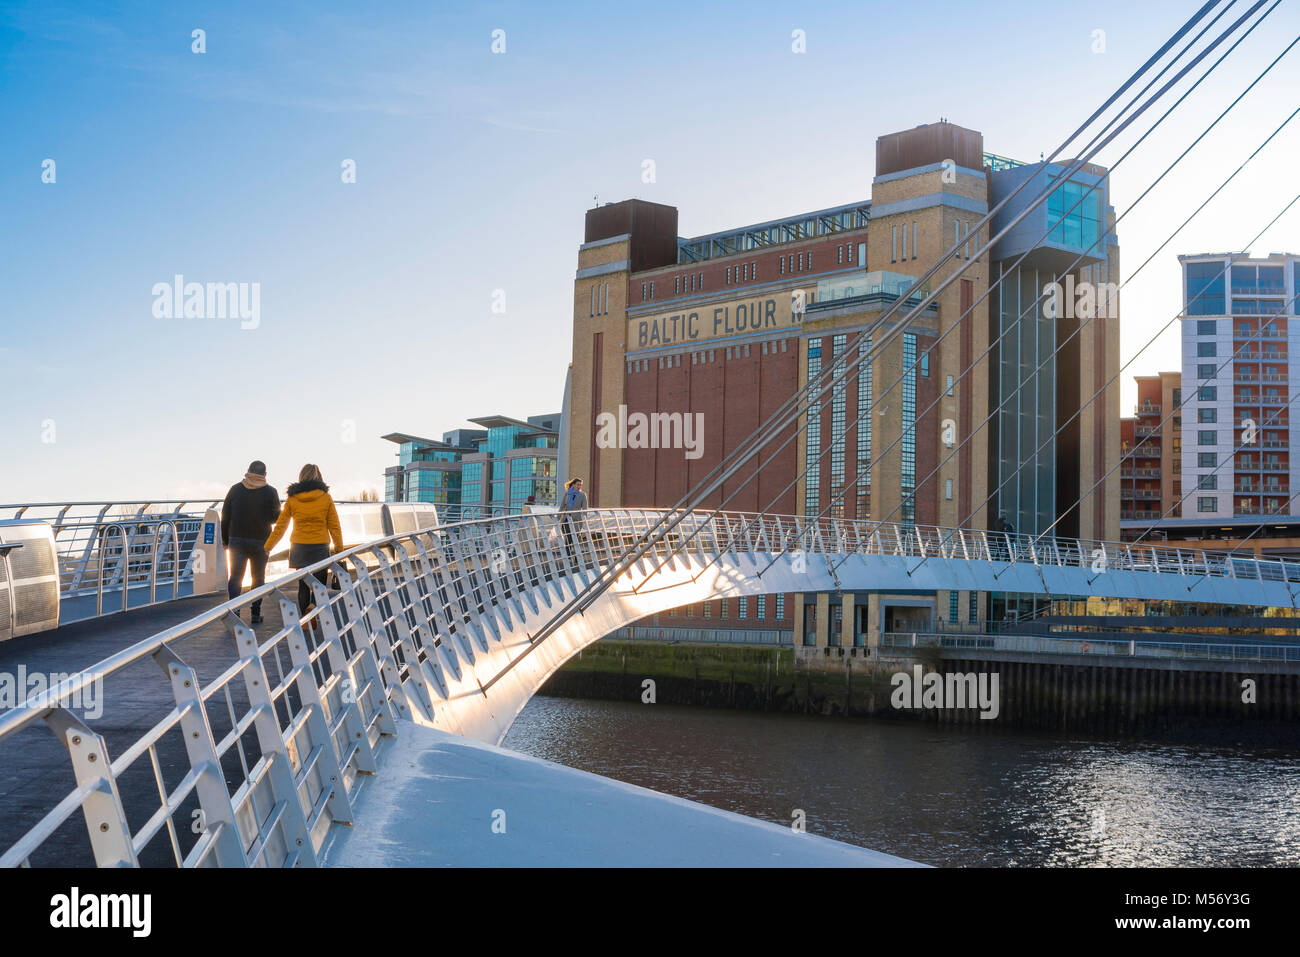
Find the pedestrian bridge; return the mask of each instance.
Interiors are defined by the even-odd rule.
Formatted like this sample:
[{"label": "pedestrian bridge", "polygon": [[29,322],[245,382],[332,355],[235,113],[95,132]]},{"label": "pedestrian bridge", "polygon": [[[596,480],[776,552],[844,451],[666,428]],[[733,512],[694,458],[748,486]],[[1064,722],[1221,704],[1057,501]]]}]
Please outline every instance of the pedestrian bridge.
[{"label": "pedestrian bridge", "polygon": [[[522,707],[560,665],[602,636],[650,615],[681,605],[733,596],[824,590],[966,590],[1184,600],[1257,606],[1294,606],[1300,563],[1228,556],[1199,550],[1000,535],[982,531],[745,513],[688,514],[664,534],[662,510],[592,509],[567,526],[557,513],[514,515],[387,535],[277,580],[153,635],[0,716],[0,763],[16,758],[11,748],[48,727],[64,746],[70,791],[0,854],[0,864],[21,865],[83,817],[95,859],[101,865],[140,863],[157,853],[177,864],[315,864],[336,823],[353,823],[361,783],[379,769],[381,752],[406,721],[488,744],[499,743]],[[92,687],[102,687],[103,713],[150,698],[159,719],[143,736],[111,743],[111,722],[101,730],[77,711]],[[255,630],[237,615],[256,599],[267,599],[267,624]],[[301,616],[291,599],[301,578],[309,582],[316,604]],[[603,591],[585,592],[602,574],[614,579]],[[153,674],[152,695],[141,687]]]}]

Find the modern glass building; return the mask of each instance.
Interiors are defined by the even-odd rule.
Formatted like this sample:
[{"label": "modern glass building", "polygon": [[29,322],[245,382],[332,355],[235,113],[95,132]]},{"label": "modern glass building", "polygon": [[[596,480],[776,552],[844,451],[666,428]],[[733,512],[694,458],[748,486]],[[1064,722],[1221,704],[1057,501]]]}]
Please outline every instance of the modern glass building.
[{"label": "modern glass building", "polygon": [[386,502],[431,502],[448,507],[443,519],[471,518],[506,510],[518,511],[523,505],[555,505],[557,500],[557,458],[560,415],[556,413],[520,420],[498,415],[469,420],[481,429],[459,429],[445,433],[441,441],[396,432],[383,437],[399,445],[398,464],[385,470]]},{"label": "modern glass building", "polygon": [[1094,380],[1118,346],[1118,248],[1115,234],[1103,236],[1105,223],[1112,214],[1106,170],[1088,163],[1065,179],[1070,164],[1044,163],[1015,165],[1004,159],[1002,168],[990,172],[991,198],[994,205],[1024,187],[993,220],[995,234],[1013,221],[1037,192],[1059,182],[1046,201],[1013,228],[992,250],[990,272],[1003,281],[992,293],[991,315],[996,339],[994,373],[990,382],[990,399],[996,424],[990,459],[990,483],[994,498],[993,517],[1003,511],[1019,533],[1039,533],[1050,527],[1059,535],[1075,536],[1099,524],[1089,512],[1106,508],[1101,494],[1080,482],[1081,474],[1098,472],[1097,462],[1084,469],[1082,459],[1106,457],[1096,452],[1094,438],[1106,435],[1107,425],[1096,422],[1113,398],[1088,402],[1101,383]]}]

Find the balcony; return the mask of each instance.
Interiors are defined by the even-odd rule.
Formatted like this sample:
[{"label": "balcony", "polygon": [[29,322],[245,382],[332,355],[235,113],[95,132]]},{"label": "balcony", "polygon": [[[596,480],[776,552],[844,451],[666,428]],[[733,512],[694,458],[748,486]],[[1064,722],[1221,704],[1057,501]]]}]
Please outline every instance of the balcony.
[{"label": "balcony", "polygon": [[1122,493],[1124,498],[1144,500],[1158,500],[1162,497],[1159,489],[1132,489]]},{"label": "balcony", "polygon": [[1255,383],[1260,381],[1260,374],[1249,372],[1236,372],[1234,375],[1234,382],[1241,383]]},{"label": "balcony", "polygon": [[1289,447],[1289,443],[1287,440],[1277,439],[1267,439],[1262,442],[1262,447],[1267,448],[1285,449]]},{"label": "balcony", "polygon": [[1151,426],[1137,425],[1135,428],[1135,437],[1159,437],[1161,433],[1161,426]]},{"label": "balcony", "polygon": [[1148,402],[1143,403],[1135,406],[1135,415],[1143,416],[1144,415],[1159,415],[1161,412],[1161,405]]},{"label": "balcony", "polygon": [[1261,490],[1261,486],[1256,483],[1239,483],[1234,485],[1234,492],[1240,494],[1260,494]]},{"label": "balcony", "polygon": [[1289,472],[1289,464],[1277,462],[1265,462],[1262,466],[1262,471],[1269,472]]}]

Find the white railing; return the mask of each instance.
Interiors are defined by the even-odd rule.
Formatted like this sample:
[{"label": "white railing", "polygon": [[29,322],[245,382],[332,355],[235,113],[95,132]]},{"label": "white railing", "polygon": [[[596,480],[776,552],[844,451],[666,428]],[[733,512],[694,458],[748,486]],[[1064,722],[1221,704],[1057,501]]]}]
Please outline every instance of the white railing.
[{"label": "white railing", "polygon": [[[501,638],[512,637],[510,661],[496,674],[500,678],[537,644],[508,633],[526,614],[553,607],[561,618],[572,613],[582,586],[645,542],[667,513],[657,510],[599,509],[573,515],[525,515],[466,522],[380,538],[269,583],[136,644],[0,716],[0,762],[26,767],[51,745],[40,726],[52,729],[69,756],[76,786],[39,815],[10,801],[0,818],[5,829],[22,833],[0,856],[0,866],[44,863],[50,840],[84,818],[90,854],[99,865],[309,865],[316,862],[333,823],[350,823],[359,786],[402,716],[430,723],[468,667],[503,650]],[[856,554],[1092,569],[1102,553],[1114,570],[1300,583],[1300,565],[1273,560],[1228,559],[1199,550],[1000,535],[983,531],[725,512],[713,518],[696,513],[656,543],[635,568],[643,576],[657,563],[688,554],[698,566],[741,551],[767,558],[788,548],[846,559]],[[148,699],[132,667],[149,659],[160,667],[151,726],[113,756],[102,734],[76,712],[85,692],[97,688],[111,721],[104,729],[120,735],[125,712]],[[262,599],[278,607],[280,621],[255,631],[236,614]],[[292,599],[300,582],[308,585],[314,603],[301,615]],[[56,863],[71,863],[61,842]],[[223,627],[233,640],[212,641]]]},{"label": "white railing", "polygon": [[0,505],[0,519],[22,519],[48,522],[53,531],[59,566],[61,598],[69,598],[151,587],[157,581],[191,582],[198,535],[206,509],[221,504],[199,500],[148,500],[125,502],[32,503]]}]

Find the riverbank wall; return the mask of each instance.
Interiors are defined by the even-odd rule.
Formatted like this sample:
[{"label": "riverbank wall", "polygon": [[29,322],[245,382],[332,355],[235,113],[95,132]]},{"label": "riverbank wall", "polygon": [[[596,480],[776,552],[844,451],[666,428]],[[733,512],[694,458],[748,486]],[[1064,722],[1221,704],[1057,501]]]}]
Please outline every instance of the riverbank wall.
[{"label": "riverbank wall", "polygon": [[1272,663],[1202,662],[1063,656],[986,654],[919,648],[905,655],[825,654],[825,649],[621,641],[606,639],[588,648],[554,674],[538,693],[551,696],[677,704],[882,720],[917,720],[949,725],[1028,728],[1114,737],[1140,737],[1300,748],[1300,668]]}]

